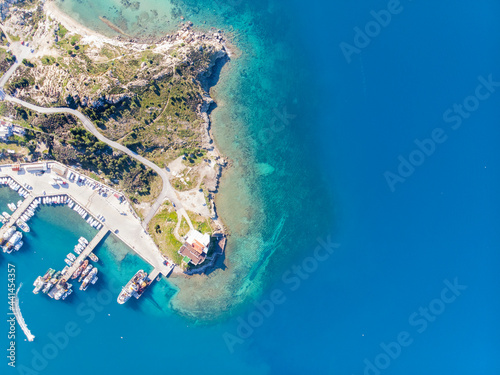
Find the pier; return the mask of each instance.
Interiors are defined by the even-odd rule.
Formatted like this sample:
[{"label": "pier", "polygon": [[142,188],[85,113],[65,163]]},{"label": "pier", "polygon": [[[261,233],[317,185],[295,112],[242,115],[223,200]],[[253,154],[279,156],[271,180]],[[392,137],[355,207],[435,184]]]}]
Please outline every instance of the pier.
[{"label": "pier", "polygon": [[153,269],[149,275],[149,280],[150,278],[151,282],[155,281],[155,280],[158,276],[160,273],[160,271],[156,268],[154,269]]},{"label": "pier", "polygon": [[[55,196],[66,196],[83,209],[91,216],[106,228],[144,260],[163,275],[167,277],[173,272],[172,261],[168,259],[169,265],[165,264],[166,258],[161,254],[153,240],[141,225],[141,221],[135,213],[127,200],[123,199],[119,192],[83,174],[79,170],[53,162],[47,162],[47,169],[42,173],[35,173],[27,172],[26,168],[33,165],[25,163],[18,165],[9,164],[0,166],[0,178],[9,178],[21,187],[28,185],[30,189],[25,196],[25,202],[13,213],[12,217],[0,230],[0,235],[4,234],[7,228],[15,223],[34,199]],[[67,183],[63,185],[54,183],[54,177],[61,179]],[[60,170],[66,170],[64,176],[60,176]]]},{"label": "pier", "polygon": [[29,197],[25,199],[21,205],[12,213],[11,217],[0,229],[0,238],[4,235],[7,230],[7,229],[16,224],[16,222],[24,212],[29,206],[36,198],[36,197],[30,195]]},{"label": "pier", "polygon": [[69,280],[73,274],[95,248],[103,239],[110,230],[105,226],[100,230],[97,234],[89,243],[69,268],[62,276],[65,280]]}]

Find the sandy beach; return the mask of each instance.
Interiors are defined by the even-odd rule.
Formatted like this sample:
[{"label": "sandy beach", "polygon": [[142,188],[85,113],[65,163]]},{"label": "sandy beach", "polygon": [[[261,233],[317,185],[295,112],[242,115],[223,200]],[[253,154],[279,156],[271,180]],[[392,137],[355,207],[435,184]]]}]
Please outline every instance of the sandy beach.
[{"label": "sandy beach", "polygon": [[56,5],[54,1],[49,1],[45,3],[44,8],[45,11],[48,16],[57,21],[70,31],[79,34],[83,36],[83,41],[89,44],[93,42],[101,46],[104,43],[108,43],[121,46],[125,45],[124,43],[114,39],[105,36],[95,31],[88,28],[83,25],[60,10]]}]

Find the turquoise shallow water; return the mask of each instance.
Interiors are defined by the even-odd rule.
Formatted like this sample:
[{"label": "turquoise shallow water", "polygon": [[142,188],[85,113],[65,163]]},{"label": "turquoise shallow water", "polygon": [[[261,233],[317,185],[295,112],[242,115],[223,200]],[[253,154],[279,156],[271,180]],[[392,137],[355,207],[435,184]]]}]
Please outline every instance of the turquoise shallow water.
[{"label": "turquoise shallow water", "polygon": [[[328,199],[314,200],[323,185],[313,159],[308,156],[303,142],[308,136],[303,132],[305,119],[313,120],[314,114],[300,112],[301,103],[307,103],[312,89],[303,83],[308,80],[303,57],[293,43],[296,33],[282,5],[274,2],[249,4],[237,1],[208,3],[198,2],[173,2],[162,7],[158,1],[142,1],[138,10],[121,6],[118,2],[88,2],[64,1],[57,4],[84,23],[108,35],[116,34],[97,18],[103,15],[131,35],[161,35],[178,27],[182,17],[193,22],[197,28],[206,29],[212,26],[224,30],[235,48],[233,59],[222,70],[218,84],[210,91],[218,106],[212,115],[215,139],[221,151],[232,159],[234,166],[223,179],[216,202],[219,214],[227,224],[232,234],[227,251],[227,271],[215,271],[209,278],[180,279],[172,281],[181,289],[170,305],[178,312],[198,321],[218,319],[233,312],[247,299],[252,299],[259,295],[273,273],[279,274],[288,265],[282,261],[313,243],[316,236],[324,234],[332,218],[327,211],[330,204]],[[141,22],[146,14],[158,22]]]},{"label": "turquoise shallow water", "polygon": [[[432,3],[401,1],[402,10],[348,64],[338,45],[342,42],[353,43],[356,26],[363,28],[388,2],[299,2],[179,1],[171,5],[140,1],[140,11],[170,17],[171,23],[135,23],[137,12],[121,9],[121,2],[64,1],[63,8],[80,14],[83,23],[109,33],[90,9],[97,8],[126,31],[146,34],[170,29],[182,15],[200,27],[206,25],[229,30],[242,54],[226,65],[213,95],[219,104],[213,114],[215,135],[222,150],[234,160],[234,168],[223,178],[218,205],[233,234],[226,261],[229,269],[211,274],[208,279],[178,280],[175,286],[166,282],[155,284],[140,301],[121,306],[114,303],[113,279],[124,282],[142,262],[109,238],[98,252],[106,272],[101,284],[65,304],[32,295],[27,285],[40,271],[38,262],[58,263],[66,252],[46,244],[72,242],[87,230],[84,222],[44,224],[51,214],[65,210],[50,209],[34,223],[33,237],[20,253],[0,258],[0,277],[6,277],[6,262],[15,262],[26,285],[21,291],[22,309],[29,327],[37,337],[34,343],[17,341],[18,364],[33,369],[11,373],[54,374],[64,371],[131,374],[139,372],[204,374],[500,374],[498,324],[500,283],[497,270],[500,245],[498,145],[499,91],[492,92],[455,132],[443,118],[444,111],[474,94],[480,75],[500,80],[500,40],[497,2],[487,1],[472,5],[466,1]],[[415,139],[425,140],[437,126],[444,129],[449,138],[392,192],[385,181],[384,172],[397,170],[400,156],[407,157],[415,148]],[[53,340],[73,321],[78,332],[54,350]],[[451,301],[447,282],[456,283],[462,287]]]}]

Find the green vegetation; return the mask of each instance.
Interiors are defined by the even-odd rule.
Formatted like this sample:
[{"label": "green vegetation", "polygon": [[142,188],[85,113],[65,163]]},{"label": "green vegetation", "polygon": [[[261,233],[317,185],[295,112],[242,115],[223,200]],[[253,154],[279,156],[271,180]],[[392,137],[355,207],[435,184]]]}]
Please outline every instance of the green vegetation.
[{"label": "green vegetation", "polygon": [[187,221],[184,217],[182,217],[178,233],[179,233],[180,236],[183,237],[188,233],[190,229],[189,225]]},{"label": "green vegetation", "polygon": [[[151,48],[136,52],[109,45],[103,46],[100,51],[100,61],[92,60],[86,53],[88,46],[80,45],[81,37],[70,33],[63,26],[59,24],[57,45],[63,54],[58,59],[48,56],[42,57],[40,61],[43,66],[56,64],[64,78],[61,86],[65,88],[68,80],[80,77],[86,86],[85,94],[80,93],[72,99],[64,89],[53,105],[66,105],[73,102],[72,107],[80,110],[92,120],[107,137],[119,142],[159,165],[164,165],[185,152],[191,166],[198,164],[203,158],[200,126],[202,121],[198,114],[198,108],[205,93],[198,80],[200,74],[204,72],[211,60],[214,48],[210,46],[188,49],[188,62],[178,63],[174,71],[165,65],[165,56],[154,52]],[[115,96],[114,102],[103,101],[97,106],[82,106],[78,98],[86,96],[94,101],[101,97]],[[43,77],[31,80],[29,72],[25,77],[29,81],[12,82],[11,90],[18,88],[36,85],[41,86]],[[187,50],[177,46],[177,54],[185,54]],[[23,99],[30,100],[28,92]]]},{"label": "green vegetation", "polygon": [[194,229],[195,229],[202,233],[207,233],[212,234],[214,230],[215,229],[211,226],[214,225],[211,219],[210,218],[206,218],[190,211],[187,211],[189,217],[193,225]]},{"label": "green vegetation", "polygon": [[[150,201],[155,199],[161,188],[161,179],[156,173],[128,156],[112,149],[83,128],[75,118],[69,115],[60,114],[48,115],[35,113],[28,109],[8,103],[0,103],[5,105],[3,111],[7,115],[13,115],[18,122],[28,124],[32,130],[28,129],[24,137],[11,137],[8,142],[27,148],[26,154],[31,154],[34,160],[41,159],[54,159],[68,165],[79,165],[93,175],[97,180],[104,180],[117,181],[125,192],[132,196],[134,202]],[[35,152],[38,145],[41,152]]]},{"label": "green vegetation", "polygon": [[15,61],[15,57],[9,52],[2,48],[0,48],[0,75],[2,75],[13,65]]},{"label": "green vegetation", "polygon": [[153,218],[149,224],[149,233],[152,235],[153,239],[159,248],[161,252],[178,264],[181,264],[182,257],[177,252],[182,245],[175,237],[173,233],[178,219],[177,214],[173,208],[168,205],[164,205],[160,210]]},{"label": "green vegetation", "polygon": [[13,94],[15,90],[33,85],[34,85],[34,81],[32,77],[27,78],[23,76],[17,78],[10,81],[10,83],[5,86],[6,91],[10,93],[11,94]]},{"label": "green vegetation", "polygon": [[66,35],[68,32],[68,30],[61,24],[59,24],[57,34],[59,38],[63,39]]},{"label": "green vegetation", "polygon": [[29,68],[32,68],[36,66],[35,64],[34,64],[30,61],[27,59],[25,58],[22,60],[22,64]]},{"label": "green vegetation", "polygon": [[45,65],[51,65],[55,63],[56,63],[56,59],[54,57],[50,56],[43,56],[41,59],[42,64]]},{"label": "green vegetation", "polygon": [[20,41],[20,37],[15,35],[9,34],[8,33],[9,38],[13,41]]}]

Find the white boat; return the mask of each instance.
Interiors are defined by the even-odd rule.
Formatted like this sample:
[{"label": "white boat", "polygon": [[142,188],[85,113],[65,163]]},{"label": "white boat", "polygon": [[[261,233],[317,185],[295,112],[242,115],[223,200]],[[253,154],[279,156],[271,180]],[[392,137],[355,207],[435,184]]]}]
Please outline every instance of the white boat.
[{"label": "white boat", "polygon": [[70,289],[64,293],[62,297],[62,300],[65,300],[73,291],[74,290]]},{"label": "white boat", "polygon": [[24,231],[25,232],[30,232],[30,228],[23,220],[19,219],[18,219],[16,223],[20,229]]},{"label": "white boat", "polygon": [[70,253],[68,253],[67,256],[68,259],[73,262],[76,260],[76,256],[74,254]]},{"label": "white boat", "polygon": [[7,240],[15,233],[16,229],[13,225],[12,227],[11,227],[7,230],[3,236],[3,239],[6,240]]},{"label": "white boat", "polygon": [[14,250],[17,251],[21,250],[20,249],[23,245],[24,244],[22,240],[20,241],[14,246]]},{"label": "white boat", "polygon": [[74,249],[74,252],[79,255],[83,251],[84,247],[80,244],[77,244]]},{"label": "white boat", "polygon": [[34,294],[38,294],[39,291],[45,286],[45,282],[42,276],[38,276],[34,283],[33,284],[35,287],[33,291]]},{"label": "white boat", "polygon": [[2,214],[8,221],[11,217],[11,215],[6,212],[3,212]]},{"label": "white boat", "polygon": [[16,210],[17,206],[13,203],[8,203],[7,205],[10,210],[14,212]]},{"label": "white boat", "polygon": [[64,260],[67,265],[71,267],[73,263],[72,261],[71,261],[67,258],[64,259]]}]

